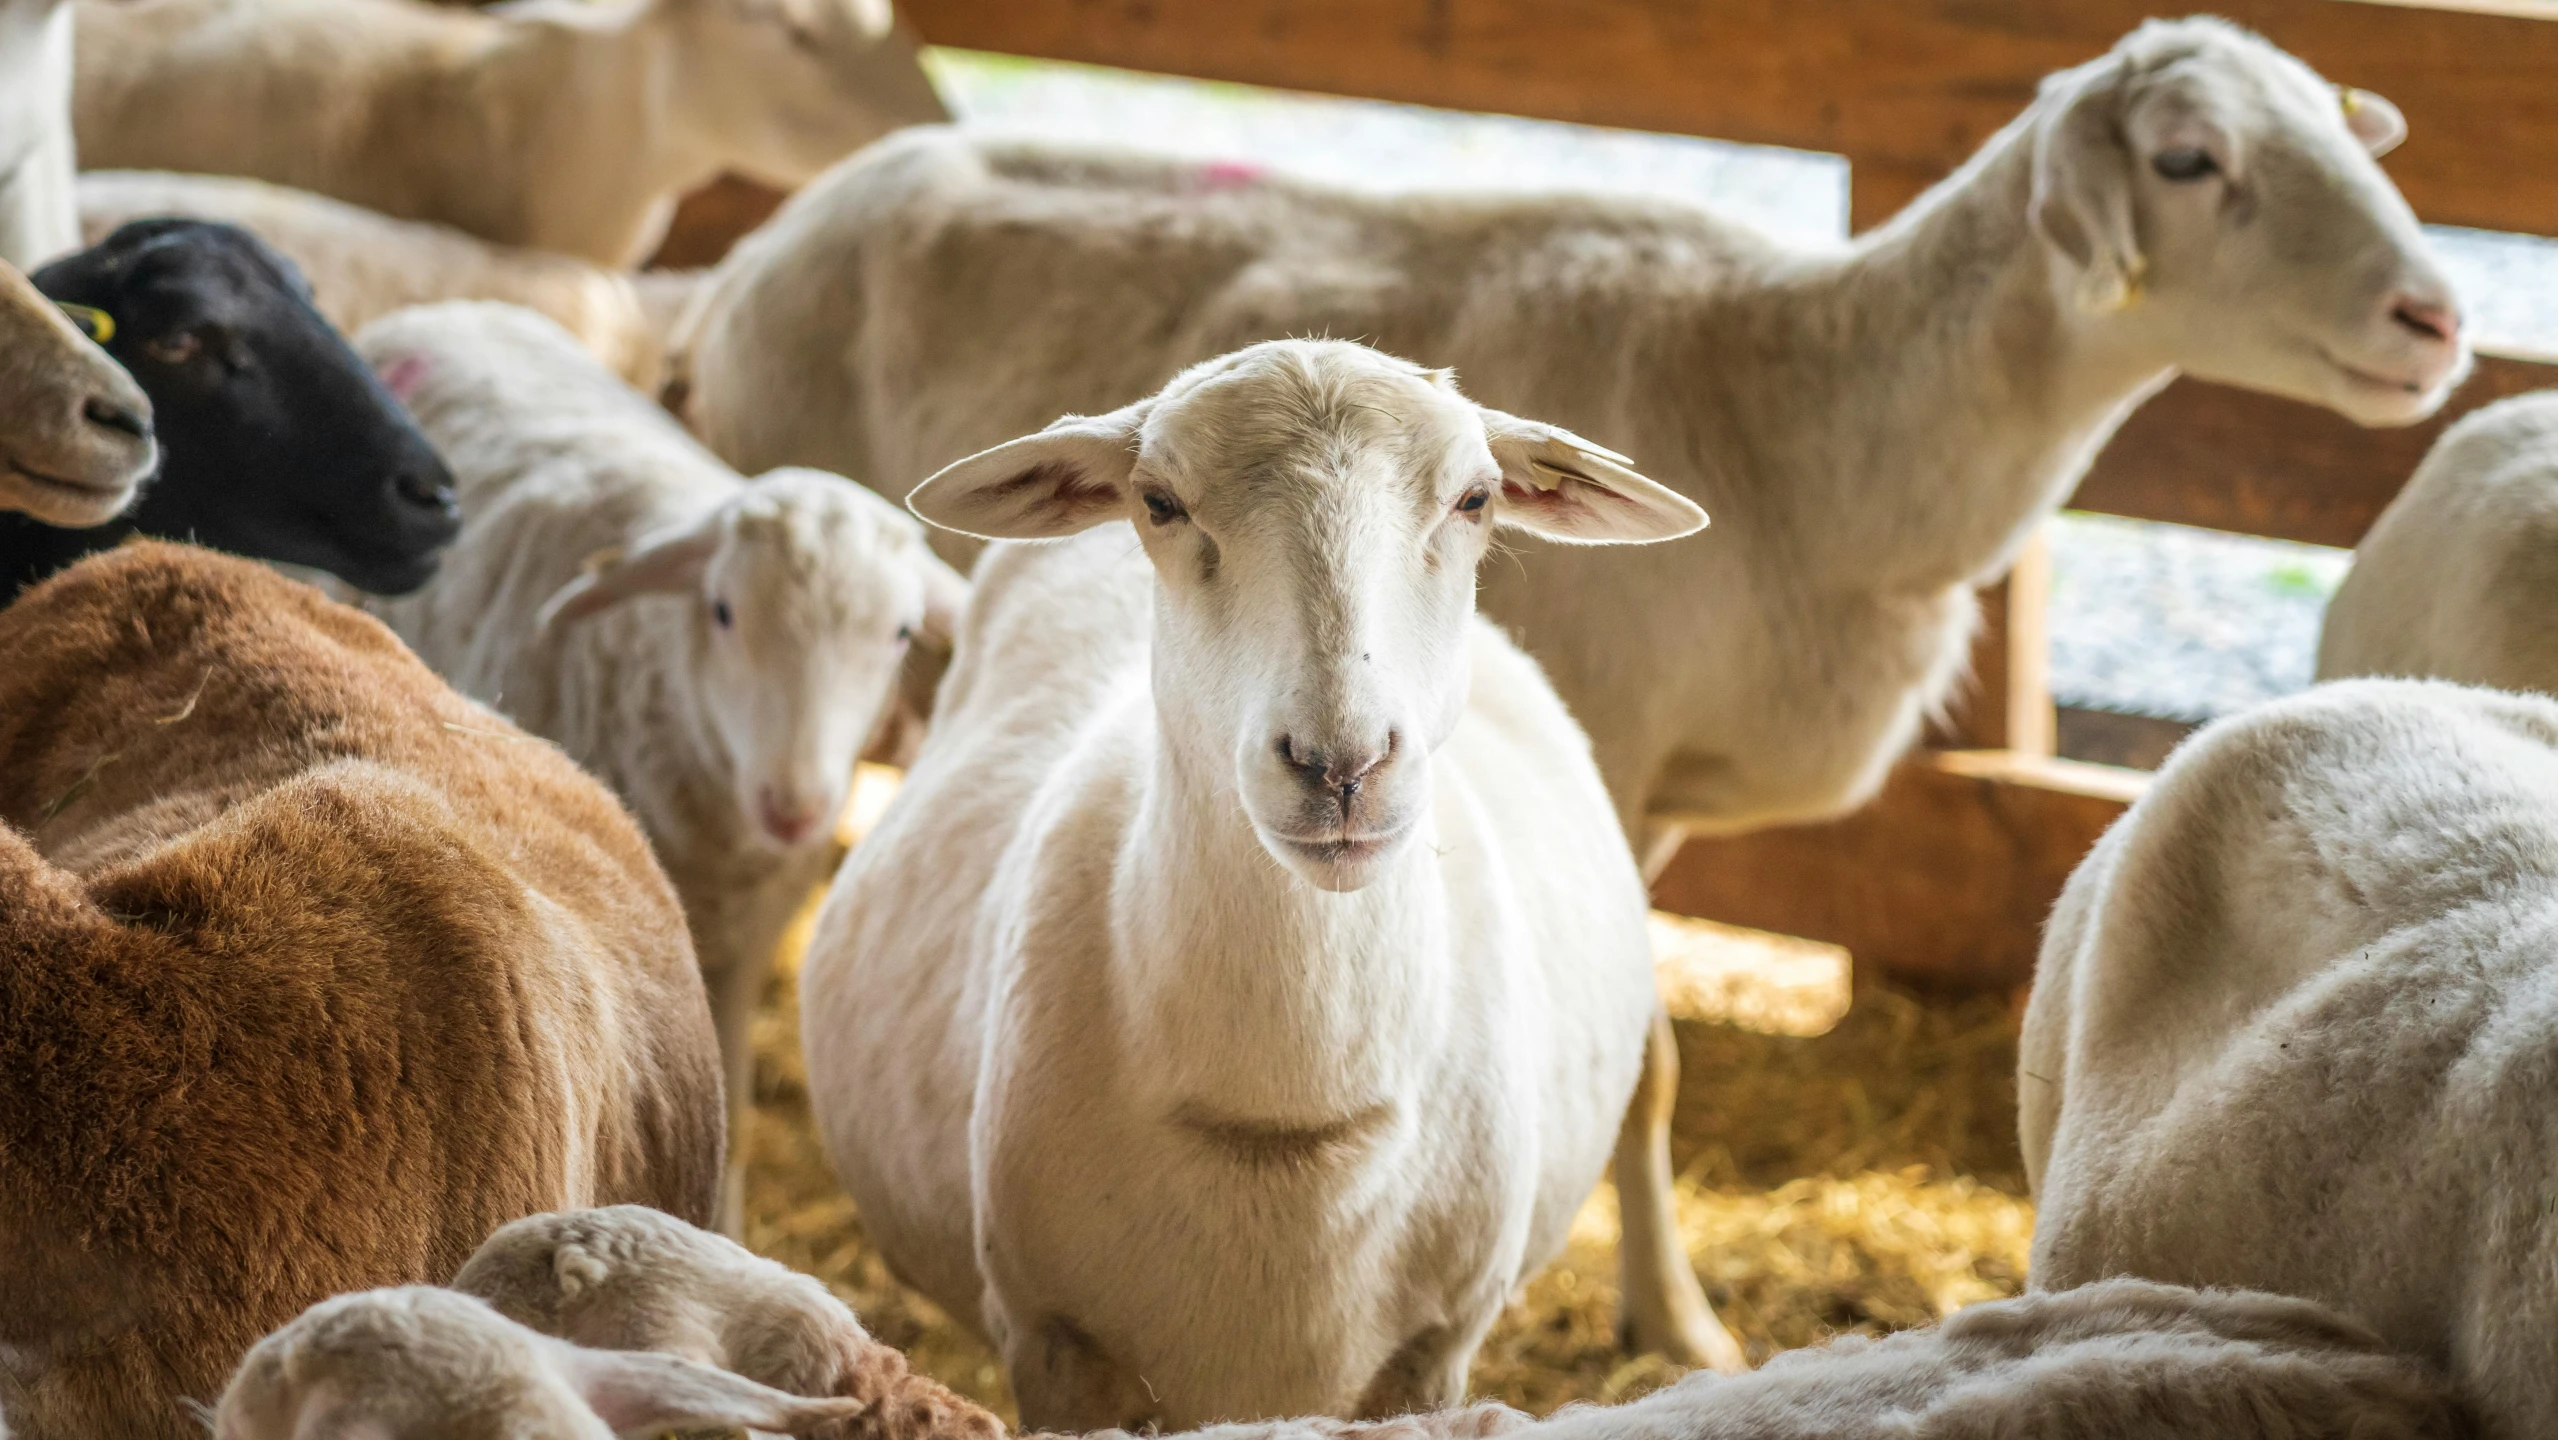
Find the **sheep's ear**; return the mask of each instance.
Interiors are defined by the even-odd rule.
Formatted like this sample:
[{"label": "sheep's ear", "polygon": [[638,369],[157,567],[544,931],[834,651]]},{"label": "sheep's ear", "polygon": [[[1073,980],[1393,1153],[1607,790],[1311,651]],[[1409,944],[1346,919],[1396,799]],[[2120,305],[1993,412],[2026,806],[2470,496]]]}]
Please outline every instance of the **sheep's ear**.
[{"label": "sheep's ear", "polygon": [[2108,60],[2056,80],[2058,101],[2035,135],[2029,216],[2036,231],[2080,271],[2074,293],[2079,307],[2093,314],[2123,309],[2137,299],[2147,264],[2137,242],[2133,210],[2132,155],[2121,135],[2122,65]]},{"label": "sheep's ear", "polygon": [[925,595],[922,634],[927,639],[946,648],[953,643],[971,592],[970,582],[937,557],[926,551],[920,563]]},{"label": "sheep's ear", "polygon": [[2376,157],[2389,153],[2407,137],[2408,129],[2404,115],[2395,104],[2376,93],[2340,85],[2336,90],[2348,130]]},{"label": "sheep's ear", "polygon": [[1570,543],[1644,543],[1674,539],[1702,530],[1708,522],[1705,512],[1686,497],[1634,471],[1624,457],[1562,429],[1486,409],[1483,414],[1489,446],[1503,477],[1495,520],[1547,539]]},{"label": "sheep's ear", "polygon": [[1100,417],[1066,417],[1041,431],[956,462],[924,481],[906,497],[909,509],[932,525],[980,538],[1030,540],[1060,538],[1126,514],[1129,478],[1135,462],[1138,430],[1149,401]]},{"label": "sheep's ear", "polygon": [[588,558],[583,573],[553,594],[541,609],[536,623],[547,635],[641,594],[691,592],[699,588],[708,563],[719,547],[720,534],[716,526],[687,526],[653,533],[628,550],[608,549]]},{"label": "sheep's ear", "polygon": [[865,1401],[836,1398],[813,1399],[792,1395],[700,1363],[663,1353],[602,1351],[562,1344],[553,1352],[560,1370],[605,1425],[626,1440],[660,1436],[671,1430],[742,1429],[797,1435],[820,1425],[857,1416],[869,1407]]}]

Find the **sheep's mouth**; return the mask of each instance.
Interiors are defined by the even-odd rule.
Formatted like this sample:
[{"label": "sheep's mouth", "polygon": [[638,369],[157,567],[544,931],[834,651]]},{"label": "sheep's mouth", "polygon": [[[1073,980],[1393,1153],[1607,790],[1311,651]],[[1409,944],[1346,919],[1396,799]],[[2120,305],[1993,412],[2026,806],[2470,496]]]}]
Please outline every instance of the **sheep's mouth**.
[{"label": "sheep's mouth", "polygon": [[2316,352],[2326,364],[2344,377],[2351,386],[2362,391],[2378,395],[2409,397],[2422,397],[2431,387],[2432,381],[2425,379],[2405,379],[2374,372],[2349,364],[2322,346]]},{"label": "sheep's mouth", "polygon": [[1364,835],[1341,834],[1332,836],[1308,837],[1273,832],[1271,838],[1292,853],[1306,860],[1325,865],[1355,864],[1371,860],[1395,848],[1410,834],[1414,821],[1393,828]]},{"label": "sheep's mouth", "polygon": [[31,468],[14,459],[0,459],[0,469],[30,482],[38,488],[89,501],[111,501],[122,495],[126,487],[112,482],[101,485],[55,475]]}]

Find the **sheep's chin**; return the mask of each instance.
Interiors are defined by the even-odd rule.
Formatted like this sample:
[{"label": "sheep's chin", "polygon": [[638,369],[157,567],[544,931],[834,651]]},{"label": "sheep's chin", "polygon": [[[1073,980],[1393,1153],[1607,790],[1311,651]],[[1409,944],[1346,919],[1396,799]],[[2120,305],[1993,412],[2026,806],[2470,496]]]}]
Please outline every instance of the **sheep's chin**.
[{"label": "sheep's chin", "polygon": [[1256,823],[1256,833],[1266,851],[1284,867],[1320,889],[1336,893],[1356,892],[1377,880],[1400,857],[1419,829],[1417,819],[1406,820],[1390,829],[1348,838],[1294,838]]}]

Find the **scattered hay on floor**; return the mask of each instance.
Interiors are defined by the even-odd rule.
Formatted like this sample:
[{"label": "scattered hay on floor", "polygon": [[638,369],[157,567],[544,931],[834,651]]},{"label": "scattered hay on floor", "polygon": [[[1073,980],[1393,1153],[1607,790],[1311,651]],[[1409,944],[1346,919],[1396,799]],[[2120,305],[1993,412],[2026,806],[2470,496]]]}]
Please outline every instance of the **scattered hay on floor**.
[{"label": "scattered hay on floor", "polygon": [[[1679,1023],[1683,1079],[1674,1142],[1682,1230],[1710,1297],[1755,1360],[1846,1331],[1874,1334],[1925,1323],[1966,1303],[2017,1293],[2023,1282],[2032,1218],[2013,1132],[2016,1013],[2003,997],[1942,999],[1869,985],[1835,1027],[1817,1036],[1762,1034],[1725,1024]],[[878,1337],[907,1351],[918,1368],[1010,1418],[1015,1414],[998,1361],[971,1333],[891,1278],[825,1163],[810,1118],[799,1048],[793,944],[757,1028],[758,1068],[746,1238],[755,1249],[833,1285]],[[1474,1392],[1541,1414],[1571,1400],[1626,1400],[1677,1378],[1678,1369],[1656,1357],[1630,1357],[1617,1346],[1616,1207],[1604,1185],[1577,1218],[1566,1253],[1528,1285],[1490,1335],[1474,1366]]]}]

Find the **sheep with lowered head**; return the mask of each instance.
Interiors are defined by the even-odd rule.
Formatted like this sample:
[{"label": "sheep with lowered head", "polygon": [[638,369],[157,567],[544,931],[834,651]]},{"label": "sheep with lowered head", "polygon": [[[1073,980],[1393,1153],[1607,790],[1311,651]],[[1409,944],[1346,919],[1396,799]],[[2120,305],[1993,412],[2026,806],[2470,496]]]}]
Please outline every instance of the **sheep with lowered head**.
[{"label": "sheep with lowered head", "polygon": [[315,1301],[349,1289],[443,1279],[506,1219],[563,1206],[636,1201],[707,1221],[717,1194],[722,1120],[716,1051],[680,908],[638,829],[605,791],[552,748],[452,692],[377,622],[255,564],[191,546],[141,542],[84,560],[0,611],[0,1096],[0,1393],[17,1440],[202,1440],[182,1403],[209,1400],[250,1345]]},{"label": "sheep with lowered head", "polygon": [[856,1403],[787,1395],[713,1367],[671,1355],[587,1349],[530,1331],[467,1295],[420,1285],[346,1295],[318,1304],[251,1350],[212,1414],[212,1440],[609,1440],[650,1440],[678,1431],[749,1429],[761,1433],[805,1434],[857,1410]]},{"label": "sheep with lowered head", "polygon": [[1007,1430],[999,1418],[908,1367],[903,1354],[871,1337],[848,1308],[820,1283],[655,1209],[625,1205],[528,1217],[497,1230],[456,1276],[452,1287],[487,1301],[503,1315],[538,1331],[598,1349],[670,1351],[793,1394],[858,1399],[866,1408],[817,1432],[826,1440],[1003,1440]]},{"label": "sheep with lowered head", "polygon": [[606,266],[636,265],[656,246],[681,195],[730,170],[792,186],[894,127],[949,118],[919,63],[918,43],[885,0],[526,0],[482,12],[390,0],[73,0],[78,16],[76,127],[85,166],[244,175],[320,193],[401,218],[438,221],[492,241],[563,252]]},{"label": "sheep with lowered head", "polygon": [[[1900,217],[1846,246],[1794,249],[1686,205],[1597,197],[1362,196],[1188,163],[925,130],[884,142],[809,186],[720,266],[679,361],[696,430],[731,463],[823,465],[899,494],[942,466],[1066,413],[1102,413],[1151,393],[1183,366],[1266,337],[1352,334],[1427,364],[1455,366],[1485,402],[1549,419],[1630,454],[1722,522],[1701,537],[1628,556],[1529,540],[1483,575],[1482,606],[1539,660],[1590,740],[1630,838],[1662,818],[1724,831],[1832,815],[1867,799],[1966,666],[1978,584],[1996,575],[2132,408],[2180,372],[2303,399],[2379,425],[2429,414],[2464,368],[2456,302],[2408,208],[2374,160],[2404,129],[2386,100],[2337,88],[2261,39],[2216,20],[2145,24],[2103,57],[2051,77],[2027,111]],[[1617,1162],[1635,1340],[1694,1361],[1719,1343],[1669,1208],[1666,1133],[1676,1054],[1657,1041]]]},{"label": "sheep with lowered head", "polygon": [[2507,689],[2558,693],[2558,517],[2558,390],[2515,397],[2474,411],[2447,429],[2356,550],[2352,568],[2327,609],[2318,658],[2319,679],[2375,675],[2440,678]]},{"label": "sheep with lowered head", "polygon": [[2216,724],[2186,743],[2071,878],[2048,929],[2019,1054],[2020,1139],[2038,1201],[2032,1279],[2056,1288],[2127,1273],[2172,1283],[2257,1288],[2305,1296],[2353,1312],[2394,1348],[2444,1368],[2493,1440],[2545,1435],[2558,1408],[2558,1299],[2547,1280],[2558,1245],[2558,1136],[2548,1101],[2558,1072],[2558,701],[2434,681],[2359,680],[2331,683]]},{"label": "sheep with lowered head", "polygon": [[1346,342],[1269,342],[1189,369],[1159,394],[1102,417],[1070,418],[941,471],[908,502],[926,520],[984,538],[1067,541],[990,550],[928,735],[896,801],[836,879],[802,972],[811,1099],[829,1155],[893,1267],[1000,1348],[1028,1424],[1058,1429],[1326,1411],[1379,1416],[1458,1399],[1475,1348],[1512,1291],[1553,1255],[1605,1163],[1655,1009],[1642,886],[1579,731],[1533,664],[1472,613],[1476,566],[1499,526],[1590,544],[1668,540],[1705,523],[1698,508],[1569,433],[1473,405],[1448,377]]},{"label": "sheep with lowered head", "polygon": [[52,526],[95,526],[106,522],[128,506],[157,461],[149,400],[131,376],[71,322],[65,312],[14,269],[0,262],[0,508]]},{"label": "sheep with lowered head", "polygon": [[[453,469],[464,525],[436,578],[416,594],[370,607],[453,684],[556,743],[617,791],[642,823],[682,897],[706,974],[727,1071],[732,1122],[742,1122],[752,1077],[751,1021],[783,929],[832,864],[832,825],[848,793],[855,760],[889,704],[911,640],[950,633],[967,585],[932,554],[912,516],[840,476],[787,468],[746,481],[706,452],[660,409],[605,370],[552,321],[509,305],[454,301],[396,313],[365,329],[357,342]],[[743,1168],[733,1165],[723,1211],[736,1224]]]},{"label": "sheep with lowered head", "polygon": [[245,178],[144,171],[91,171],[79,177],[77,189],[82,232],[93,244],[127,222],[162,215],[234,224],[255,234],[291,260],[311,286],[312,301],[331,324],[349,335],[396,309],[448,299],[494,300],[520,305],[547,315],[582,341],[593,355],[636,387],[654,394],[662,381],[666,338],[699,283],[702,271],[616,271],[566,255],[492,243],[448,226],[394,218],[310,192]]}]

